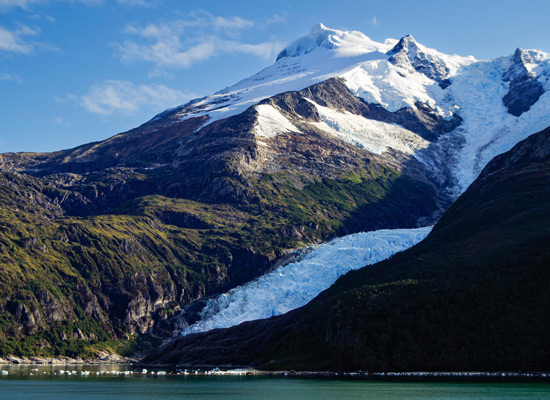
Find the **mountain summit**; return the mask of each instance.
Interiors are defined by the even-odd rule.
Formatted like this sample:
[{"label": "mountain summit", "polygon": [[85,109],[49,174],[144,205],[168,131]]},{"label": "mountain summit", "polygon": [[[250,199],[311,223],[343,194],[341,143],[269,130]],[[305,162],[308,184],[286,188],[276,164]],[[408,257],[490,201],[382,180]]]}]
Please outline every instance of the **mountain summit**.
[{"label": "mountain summit", "polygon": [[[415,157],[421,158],[429,169],[437,165],[433,171],[434,176],[440,176],[446,192],[455,197],[471,183],[485,164],[494,156],[509,149],[529,132],[539,131],[547,126],[549,122],[545,111],[550,105],[548,94],[550,69],[549,55],[538,51],[517,51],[513,57],[506,56],[492,60],[479,61],[471,57],[448,55],[422,45],[409,34],[398,40],[388,39],[382,43],[376,42],[359,32],[337,30],[318,24],[307,34],[282,51],[273,65],[246,79],[217,93],[160,115],[154,121],[168,117],[176,121],[207,117],[206,125],[243,112],[263,99],[285,92],[298,91],[331,78],[340,79],[349,92],[366,103],[391,113],[408,111],[431,119],[452,121],[453,131],[439,137],[442,131],[429,137],[429,141],[436,139],[440,144],[432,146],[428,154],[421,150]],[[411,131],[426,138],[425,131],[426,123],[420,123]],[[447,174],[442,176],[439,170],[441,165],[452,165]],[[446,150],[448,141],[457,142],[450,153]],[[370,114],[367,119],[379,120],[382,116]],[[381,122],[396,123],[387,118]],[[459,117],[462,121],[459,127],[456,123]]]},{"label": "mountain summit", "polygon": [[343,32],[326,28],[321,22],[318,25],[314,26],[308,34],[280,52],[277,56],[276,62],[285,57],[295,57],[309,53],[315,49],[321,47],[328,49],[334,49],[335,47],[333,36],[342,35]]},{"label": "mountain summit", "polygon": [[412,35],[406,35],[386,54],[390,55],[389,61],[395,65],[408,70],[415,70],[425,75],[429,78],[440,83],[447,78],[450,71],[444,60],[437,56],[437,52],[428,49],[416,42]]},{"label": "mountain summit", "polygon": [[361,32],[353,31],[342,31],[328,28],[321,23],[319,23],[312,28],[310,32],[280,52],[277,57],[277,61],[285,58],[298,57],[308,54],[317,49],[338,50],[339,55],[357,55],[374,51],[379,51],[383,49],[384,45],[375,42]]},{"label": "mountain summit", "polygon": [[523,113],[529,110],[539,99],[545,93],[544,80],[538,79],[541,74],[547,82],[548,80],[548,71],[540,67],[540,64],[548,60],[548,55],[537,51],[529,50],[523,50],[518,48],[512,57],[509,66],[503,75],[504,80],[509,83],[509,90],[503,99],[505,105],[511,114],[518,117]]}]

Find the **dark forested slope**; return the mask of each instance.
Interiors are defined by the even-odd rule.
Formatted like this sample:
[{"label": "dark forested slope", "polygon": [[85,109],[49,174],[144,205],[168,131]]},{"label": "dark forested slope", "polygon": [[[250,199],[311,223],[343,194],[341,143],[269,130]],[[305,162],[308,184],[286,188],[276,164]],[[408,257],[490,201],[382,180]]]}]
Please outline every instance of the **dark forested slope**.
[{"label": "dark forested slope", "polygon": [[548,288],[550,284],[550,129],[546,129],[520,143],[508,152],[493,159],[479,177],[444,215],[427,238],[418,245],[383,262],[347,274],[305,307],[276,318],[245,323],[232,328],[187,336],[166,345],[143,360],[145,364],[168,365],[251,365],[266,369],[406,371],[417,370],[548,370],[550,366],[550,292]]}]

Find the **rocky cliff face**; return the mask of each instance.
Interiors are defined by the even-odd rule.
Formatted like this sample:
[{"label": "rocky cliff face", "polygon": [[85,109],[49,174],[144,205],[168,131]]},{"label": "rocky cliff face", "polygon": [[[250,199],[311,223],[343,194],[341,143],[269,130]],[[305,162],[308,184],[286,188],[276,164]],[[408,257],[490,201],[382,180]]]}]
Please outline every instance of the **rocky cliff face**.
[{"label": "rocky cliff face", "polygon": [[530,109],[532,105],[538,101],[541,95],[545,92],[543,84],[537,79],[538,77],[533,68],[536,63],[536,53],[523,50],[518,48],[513,55],[509,66],[503,76],[504,80],[509,83],[509,89],[503,98],[503,103],[507,108],[509,113],[515,116],[519,116]]},{"label": "rocky cliff face", "polygon": [[395,65],[411,71],[414,70],[423,74],[429,78],[437,82],[441,85],[447,86],[450,82],[445,82],[449,74],[449,70],[444,61],[428,50],[419,45],[411,35],[407,35],[400,40],[388,53],[390,62]]}]

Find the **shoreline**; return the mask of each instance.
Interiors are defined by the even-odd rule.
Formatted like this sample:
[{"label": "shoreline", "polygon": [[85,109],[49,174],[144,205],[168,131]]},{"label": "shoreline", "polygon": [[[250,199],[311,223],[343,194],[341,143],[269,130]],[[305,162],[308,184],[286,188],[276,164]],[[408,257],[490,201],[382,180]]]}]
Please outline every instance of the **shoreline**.
[{"label": "shoreline", "polygon": [[[224,367],[220,368],[212,366],[181,367],[165,366],[148,366],[140,365],[139,360],[110,353],[100,358],[94,359],[87,359],[64,357],[26,357],[6,356],[0,358],[0,369],[16,367],[48,367],[79,366],[80,375],[90,375],[81,367],[114,366],[120,366],[126,368],[99,371],[96,375],[155,376],[223,376],[293,378],[331,379],[376,380],[385,381],[418,381],[433,380],[437,381],[502,382],[524,382],[533,381],[550,383],[550,371],[431,371],[387,372],[351,371],[346,372],[326,371],[296,371],[292,370],[268,371],[245,367]],[[71,374],[66,371],[60,369],[55,375]]]},{"label": "shoreline", "polygon": [[150,372],[146,369],[141,370],[141,374],[159,374],[176,376],[180,375],[211,376],[250,376],[284,378],[338,379],[392,381],[421,381],[425,380],[446,381],[474,381],[486,382],[490,381],[499,382],[505,381],[510,382],[518,381],[522,382],[529,381],[550,382],[550,372],[540,371],[523,372],[519,371],[493,371],[489,372],[477,371],[442,371],[380,372],[356,371],[343,372],[327,371],[266,371],[247,368],[222,369],[218,368],[207,369],[203,368],[189,368],[191,369],[150,367]]},{"label": "shoreline", "polygon": [[[347,372],[323,371],[266,371],[249,368],[234,368],[230,369],[210,368],[186,368],[153,367],[145,368],[136,366],[136,360],[127,358],[107,359],[85,360],[62,357],[56,358],[47,358],[31,357],[27,358],[11,357],[0,358],[0,370],[8,372],[12,367],[58,367],[69,366],[78,367],[78,373],[73,370],[72,375],[90,375],[84,367],[113,366],[126,367],[121,369],[115,369],[95,370],[94,375],[117,375],[150,377],[163,376],[205,377],[210,376],[268,377],[279,378],[331,379],[385,381],[447,381],[490,382],[550,382],[550,372],[540,371],[523,372],[499,371],[486,372],[480,371],[438,371],[384,372],[351,371]],[[52,375],[71,375],[69,371],[60,369]],[[34,368],[28,371],[35,372],[39,370]],[[3,372],[2,376],[9,375]],[[14,361],[9,363],[7,359]],[[4,366],[9,368],[5,371]]]},{"label": "shoreline", "polygon": [[26,357],[20,357],[8,355],[4,357],[0,357],[0,366],[40,365],[98,365],[109,364],[132,365],[138,361],[137,359],[125,357],[110,353],[105,353],[105,355],[95,359],[90,359],[74,358],[62,356],[56,357],[40,357],[36,356]]},{"label": "shoreline", "polygon": [[275,376],[306,378],[345,379],[369,380],[392,381],[421,381],[425,380],[448,381],[467,381],[471,382],[506,381],[510,382],[517,381],[539,381],[550,382],[550,372],[543,372],[539,371],[529,372],[491,371],[493,372],[473,371],[436,371],[386,372],[368,372],[364,371],[346,372],[341,372],[325,371],[321,372],[313,371],[292,371],[288,372],[280,371],[269,374]]}]

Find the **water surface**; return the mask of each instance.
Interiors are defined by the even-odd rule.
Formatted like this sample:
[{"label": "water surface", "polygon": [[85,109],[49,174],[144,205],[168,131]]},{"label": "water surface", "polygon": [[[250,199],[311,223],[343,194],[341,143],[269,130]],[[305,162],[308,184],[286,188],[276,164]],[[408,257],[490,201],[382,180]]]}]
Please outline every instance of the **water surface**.
[{"label": "water surface", "polygon": [[[107,399],[153,399],[244,400],[249,399],[272,400],[292,399],[309,400],[353,400],[358,399],[381,400],[421,399],[436,400],[463,400],[467,399],[484,400],[541,400],[550,399],[550,384],[542,383],[461,383],[394,382],[291,378],[254,376],[162,376],[148,374],[125,375],[117,371],[125,371],[124,366],[64,366],[48,366],[44,367],[27,366],[19,367],[2,368],[9,371],[8,375],[0,376],[0,399],[75,399],[84,400]],[[90,371],[90,375],[82,375],[80,371]]]}]

